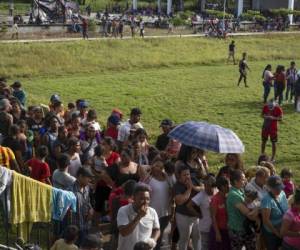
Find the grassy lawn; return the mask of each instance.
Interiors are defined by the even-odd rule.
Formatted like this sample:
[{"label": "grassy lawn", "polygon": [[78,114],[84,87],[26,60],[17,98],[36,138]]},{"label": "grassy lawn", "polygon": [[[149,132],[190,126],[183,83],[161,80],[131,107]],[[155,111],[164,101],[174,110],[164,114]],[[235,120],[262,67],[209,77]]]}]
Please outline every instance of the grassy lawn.
[{"label": "grassy lawn", "polygon": [[[49,96],[53,93],[59,93],[67,103],[80,97],[88,99],[91,104],[99,113],[100,122],[104,123],[112,108],[119,107],[127,113],[131,107],[140,106],[144,114],[142,120],[153,141],[160,132],[158,126],[161,119],[169,117],[178,123],[189,120],[208,121],[233,129],[241,138],[247,147],[244,156],[247,166],[254,165],[260,152],[260,132],[262,125],[260,114],[262,106],[262,88],[261,73],[266,64],[272,63],[274,68],[277,64],[288,65],[290,60],[297,60],[300,50],[300,44],[296,42],[299,36],[272,36],[260,38],[250,37],[236,39],[239,54],[243,51],[249,52],[249,64],[252,70],[249,76],[250,89],[235,87],[238,75],[236,66],[224,64],[228,41],[193,38],[189,39],[133,40],[121,41],[117,40],[90,42],[22,44],[0,45],[3,57],[0,63],[0,75],[5,75],[21,79],[29,95],[29,103],[48,103]],[[297,167],[300,161],[298,140],[300,116],[293,111],[293,106],[290,104],[283,107],[285,115],[284,120],[280,126],[277,163],[279,168],[284,166],[291,167],[297,172]],[[216,167],[221,166],[220,161],[222,156],[209,153],[209,159],[212,166]],[[300,178],[300,173],[295,175]],[[267,150],[270,152],[270,144]]]},{"label": "grassy lawn", "polygon": [[[262,82],[261,77],[262,71],[266,64],[271,63],[275,68],[277,64],[288,65],[291,60],[296,60],[300,66],[300,49],[299,36],[267,36],[259,37],[235,38],[239,55],[246,50],[249,55],[249,64],[252,70],[249,76],[249,82],[250,88],[236,87],[238,74],[236,66],[226,64],[227,48],[229,41],[193,38],[187,39],[121,40],[97,41],[93,42],[88,41],[60,43],[8,44],[0,44],[1,57],[0,64],[0,75],[10,76],[10,81],[17,79],[21,80],[28,94],[29,104],[48,103],[51,94],[56,93],[61,95],[66,104],[79,98],[86,98],[93,108],[97,109],[100,122],[104,125],[107,117],[113,107],[119,107],[128,115],[130,107],[139,106],[143,112],[142,121],[153,143],[160,131],[158,126],[161,119],[168,117],[179,123],[190,120],[205,121],[218,124],[232,129],[240,136],[246,147],[246,151],[243,157],[248,167],[255,164],[260,152],[260,133],[263,121],[260,117],[262,105]],[[300,160],[299,150],[300,116],[294,112],[292,104],[282,106],[285,114],[284,120],[279,127],[279,135],[277,168],[288,167],[293,169],[297,180],[300,180],[299,164]],[[222,155],[208,153],[209,164],[215,169],[221,166]],[[270,154],[271,148],[269,143],[267,150]]]}]

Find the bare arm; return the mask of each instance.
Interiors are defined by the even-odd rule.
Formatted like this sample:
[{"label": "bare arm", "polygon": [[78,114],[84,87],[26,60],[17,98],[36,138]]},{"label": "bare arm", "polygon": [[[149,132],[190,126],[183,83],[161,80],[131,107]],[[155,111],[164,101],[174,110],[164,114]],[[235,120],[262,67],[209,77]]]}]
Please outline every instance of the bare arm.
[{"label": "bare arm", "polygon": [[216,213],[217,211],[215,207],[211,206],[210,207],[210,211],[212,219],[212,223],[216,236],[216,241],[220,242],[221,240],[221,234],[219,229],[218,226],[216,218]]},{"label": "bare arm", "polygon": [[245,216],[251,220],[255,220],[257,216],[257,210],[250,211],[243,203],[239,203],[234,206]]},{"label": "bare arm", "polygon": [[18,164],[16,160],[14,159],[15,160],[10,160],[10,165],[12,170],[16,170],[15,171],[20,173],[21,171]]},{"label": "bare arm", "polygon": [[137,215],[134,219],[133,221],[126,225],[122,226],[119,227],[119,231],[122,236],[125,237],[132,233],[133,232],[135,228],[138,224],[141,218]]},{"label": "bare arm", "polygon": [[188,202],[187,207],[192,215],[196,217],[202,216],[201,215],[201,213],[200,215],[198,211],[197,213],[197,210],[193,207],[197,206],[192,200]]},{"label": "bare arm", "polygon": [[269,231],[270,229],[272,233],[273,233],[279,237],[280,237],[280,233],[273,225],[270,220],[271,209],[267,208],[263,208],[262,211],[263,224],[267,227],[268,227]]},{"label": "bare arm", "polygon": [[283,237],[285,236],[292,237],[300,237],[300,231],[291,231],[289,230],[291,223],[291,222],[285,219],[284,218],[281,226],[280,234],[282,238]]},{"label": "bare arm", "polygon": [[175,201],[176,205],[182,205],[186,202],[187,202],[191,194],[192,188],[192,186],[190,186],[183,194],[179,194],[175,196]]},{"label": "bare arm", "polygon": [[22,170],[23,173],[24,169],[24,164],[21,151],[19,150],[17,150],[13,153],[15,153],[15,156],[18,167],[19,165],[19,170]]},{"label": "bare arm", "polygon": [[152,231],[152,233],[151,238],[155,240],[156,241],[157,241],[160,235],[160,229],[156,228],[155,227]]}]

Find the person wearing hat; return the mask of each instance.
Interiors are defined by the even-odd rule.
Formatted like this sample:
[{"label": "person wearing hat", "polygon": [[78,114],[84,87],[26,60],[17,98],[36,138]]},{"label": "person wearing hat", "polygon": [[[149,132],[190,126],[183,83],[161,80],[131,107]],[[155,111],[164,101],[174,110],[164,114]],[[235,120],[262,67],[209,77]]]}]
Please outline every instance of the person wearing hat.
[{"label": "person wearing hat", "polygon": [[87,101],[83,100],[81,100],[78,105],[79,111],[79,118],[80,116],[81,120],[85,120],[83,119],[87,118],[88,110],[89,105]]},{"label": "person wearing hat", "polygon": [[140,122],[141,115],[142,113],[140,109],[138,108],[133,108],[130,113],[130,117],[128,121],[121,125],[118,132],[118,136],[117,139],[120,145],[121,145],[126,141],[127,141],[130,134],[130,132],[133,127],[136,128],[143,128],[142,124]]},{"label": "person wearing hat", "polygon": [[17,98],[22,105],[24,107],[25,107],[26,99],[26,94],[24,90],[23,91],[22,86],[20,82],[19,81],[15,81],[11,86],[13,90],[12,93],[13,96]]},{"label": "person wearing hat", "polygon": [[299,250],[300,248],[300,194],[300,189],[296,189],[294,196],[293,196],[291,208],[287,210],[287,211],[284,215],[280,231],[280,234],[283,239],[282,246],[282,250]]},{"label": "person wearing hat", "polygon": [[169,119],[163,119],[160,124],[160,128],[162,129],[163,133],[160,135],[158,137],[155,145],[158,150],[163,151],[165,150],[169,142],[169,139],[168,134],[171,130],[173,126],[173,122]]},{"label": "person wearing hat", "polygon": [[278,139],[277,132],[277,127],[278,121],[282,121],[283,116],[283,112],[280,106],[275,103],[274,100],[270,100],[266,105],[264,105],[262,112],[262,117],[264,121],[262,128],[261,136],[262,140],[261,149],[261,154],[265,154],[265,149],[269,136],[272,144],[272,152],[271,161],[275,161],[276,149],[276,144]]},{"label": "person wearing hat", "polygon": [[[201,237],[200,236],[201,244],[201,249],[204,250],[208,250],[209,238],[209,234],[212,223],[212,220],[210,212],[210,203],[212,198],[216,193],[216,181],[215,177],[211,174],[209,174],[205,177],[204,182],[204,190],[200,191],[196,196],[194,196],[188,204],[188,208],[193,212],[195,216],[200,217],[199,220],[199,229]],[[200,209],[195,210],[194,207],[198,207]]]},{"label": "person wearing hat", "polygon": [[120,117],[116,115],[111,115],[108,119],[108,124],[107,128],[105,132],[105,136],[107,136],[113,138],[115,140],[117,140],[118,134],[118,129],[120,122]]},{"label": "person wearing hat", "polygon": [[288,209],[288,202],[285,194],[283,190],[284,186],[282,181],[280,177],[275,175],[270,177],[267,182],[267,186],[269,191],[264,197],[261,202],[262,215],[263,223],[263,234],[266,242],[267,248],[269,250],[279,249],[281,245],[282,241],[280,233],[280,229],[282,221],[284,214]]},{"label": "person wearing hat", "polygon": [[82,244],[84,239],[88,233],[89,229],[89,222],[92,218],[93,214],[93,210],[90,201],[90,190],[89,186],[94,176],[92,172],[89,168],[85,167],[80,167],[77,172],[76,180],[72,186],[70,187],[69,191],[72,191],[75,195],[77,199],[77,204],[76,213],[71,212],[71,223],[75,225],[79,228],[79,232],[78,245]]}]

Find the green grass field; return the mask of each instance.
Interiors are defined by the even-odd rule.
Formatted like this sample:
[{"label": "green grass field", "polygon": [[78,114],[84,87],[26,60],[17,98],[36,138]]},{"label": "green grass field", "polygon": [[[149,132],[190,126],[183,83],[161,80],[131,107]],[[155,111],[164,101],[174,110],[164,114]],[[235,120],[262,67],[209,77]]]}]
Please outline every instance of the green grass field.
[{"label": "green grass field", "polygon": [[[237,66],[229,65],[225,63],[228,41],[199,38],[190,38],[143,40],[130,40],[88,41],[64,43],[4,44],[0,44],[1,57],[0,66],[0,75],[10,76],[11,80],[20,78],[29,97],[29,103],[48,103],[49,98],[52,93],[59,93],[66,103],[81,97],[88,99],[90,103],[98,112],[99,119],[103,125],[112,108],[119,106],[127,115],[131,107],[138,106],[143,110],[142,122],[149,133],[153,142],[155,138],[160,132],[158,126],[161,119],[168,117],[179,123],[189,120],[206,121],[219,124],[232,129],[240,136],[246,147],[246,152],[243,157],[247,166],[254,165],[260,153],[260,132],[263,122],[260,116],[262,105],[262,82],[261,77],[262,71],[266,64],[271,63],[274,69],[278,63],[288,65],[290,61],[300,59],[300,49],[299,36],[284,36],[251,37],[235,38],[239,55],[246,50],[249,55],[249,64],[252,70],[249,76],[249,89],[236,86],[238,75]],[[277,163],[278,168],[286,166],[294,169],[297,179],[300,179],[300,173],[297,172],[300,161],[299,149],[300,117],[290,104],[282,106],[285,114],[284,120],[279,127],[279,137]],[[218,167],[222,165],[220,161],[223,156],[209,153],[208,157],[211,166]],[[268,153],[271,149],[268,144]]]}]

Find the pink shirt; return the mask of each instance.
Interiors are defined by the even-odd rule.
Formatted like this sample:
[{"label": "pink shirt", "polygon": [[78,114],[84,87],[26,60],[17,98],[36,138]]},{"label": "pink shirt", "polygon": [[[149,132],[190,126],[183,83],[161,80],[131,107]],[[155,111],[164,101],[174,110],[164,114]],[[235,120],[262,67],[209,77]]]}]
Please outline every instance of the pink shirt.
[{"label": "pink shirt", "polygon": [[288,180],[284,180],[283,182],[284,186],[284,191],[286,195],[287,198],[294,193],[294,185],[292,181]]},{"label": "pink shirt", "polygon": [[[286,220],[290,222],[290,225],[289,230],[295,232],[300,231],[300,213],[298,210],[291,208],[285,214],[283,218],[283,220]],[[293,247],[300,250],[300,236],[298,237],[285,237],[283,238],[284,242],[285,242],[292,247]]]}]

